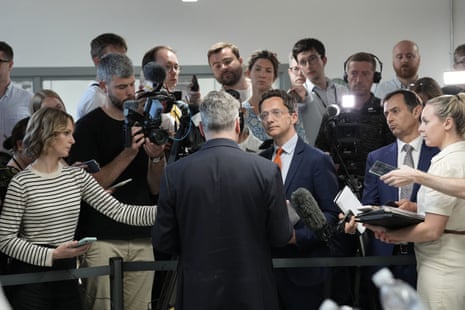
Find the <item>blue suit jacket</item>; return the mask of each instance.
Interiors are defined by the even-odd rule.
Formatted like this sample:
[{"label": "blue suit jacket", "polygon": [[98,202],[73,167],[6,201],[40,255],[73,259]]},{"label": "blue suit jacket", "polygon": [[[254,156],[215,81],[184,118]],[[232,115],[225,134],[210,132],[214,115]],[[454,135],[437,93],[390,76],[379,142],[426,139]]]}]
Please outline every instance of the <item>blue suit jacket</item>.
[{"label": "blue suit jacket", "polygon": [[[286,198],[290,199],[293,192],[300,187],[306,188],[311,192],[330,225],[335,225],[337,222],[337,217],[339,210],[333,201],[338,191],[338,183],[333,162],[330,156],[318,149],[307,144],[299,137],[284,185],[286,193]],[[297,245],[289,245],[275,250],[275,257],[311,257],[330,256],[329,248],[321,241],[317,238],[316,234],[305,226],[303,221],[298,221],[294,227],[296,234]],[[292,268],[282,270],[286,277],[296,285],[305,286],[323,282],[325,280],[326,268],[312,268],[300,269]],[[259,154],[271,160],[274,151],[273,146]]]},{"label": "blue suit jacket", "polygon": [[[366,168],[364,183],[364,189],[362,199],[363,205],[382,205],[388,202],[399,200],[399,190],[397,187],[389,186],[379,179],[379,177],[368,172],[369,169],[377,159],[396,167],[398,166],[397,159],[397,155],[398,151],[397,142],[388,145],[375,150],[368,154]],[[370,232],[366,250],[367,255],[384,256],[391,256],[393,253],[394,245],[385,243],[374,238]],[[421,148],[419,160],[416,168],[423,171],[428,171],[432,157],[440,151],[436,148],[427,147],[424,143]],[[404,272],[395,276],[409,282],[411,284],[416,284],[415,270],[407,271],[408,275]],[[414,184],[412,194],[410,200],[416,202],[417,193],[420,186],[419,184]],[[409,253],[413,253],[413,247],[410,245]]]}]

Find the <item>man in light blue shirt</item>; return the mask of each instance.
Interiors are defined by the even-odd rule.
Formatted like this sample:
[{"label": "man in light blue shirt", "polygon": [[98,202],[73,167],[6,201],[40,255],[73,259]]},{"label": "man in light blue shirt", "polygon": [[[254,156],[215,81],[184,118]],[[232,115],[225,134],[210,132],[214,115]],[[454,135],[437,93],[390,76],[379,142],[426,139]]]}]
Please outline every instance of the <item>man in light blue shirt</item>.
[{"label": "man in light blue shirt", "polygon": [[375,91],[375,97],[382,99],[389,93],[398,89],[407,89],[412,85],[413,85],[418,78],[418,72],[421,59],[418,46],[415,42],[408,40],[402,40],[395,45],[392,52],[393,54],[393,68],[396,74],[395,78],[383,82],[378,85]]},{"label": "man in light blue shirt", "polygon": [[15,124],[20,120],[31,115],[30,102],[33,94],[12,83],[10,76],[10,73],[14,63],[13,58],[13,50],[9,44],[3,41],[0,41],[0,151],[5,152],[7,151],[3,148],[3,142],[11,133],[11,131]]},{"label": "man in light blue shirt", "polygon": [[323,116],[326,112],[327,106],[335,104],[340,104],[343,95],[348,93],[348,88],[342,85],[336,84],[325,75],[325,67],[327,63],[326,51],[323,43],[316,39],[312,38],[306,38],[295,43],[292,50],[292,54],[296,61],[300,69],[306,78],[306,82],[304,86],[307,90],[307,94],[303,101],[299,106],[299,116],[302,120],[308,142],[310,145],[314,145],[319,132]]}]

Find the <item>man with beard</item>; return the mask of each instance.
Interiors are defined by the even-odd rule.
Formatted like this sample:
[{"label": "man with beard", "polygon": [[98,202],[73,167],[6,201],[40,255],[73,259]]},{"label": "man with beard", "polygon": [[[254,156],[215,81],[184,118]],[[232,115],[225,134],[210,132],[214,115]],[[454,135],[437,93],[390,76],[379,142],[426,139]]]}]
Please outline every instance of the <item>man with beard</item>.
[{"label": "man with beard", "polygon": [[375,97],[382,99],[389,93],[398,89],[408,89],[418,78],[418,71],[420,63],[420,58],[419,47],[415,42],[408,40],[402,40],[395,45],[393,49],[393,68],[396,74],[396,76],[392,79],[379,84],[375,92]]},{"label": "man with beard", "polygon": [[224,90],[232,89],[240,93],[240,101],[244,102],[250,98],[252,94],[251,82],[244,76],[242,67],[243,59],[240,55],[238,47],[231,43],[220,42],[211,46],[207,54],[209,64],[215,78],[222,86]]},{"label": "man with beard", "polygon": [[[103,188],[107,188],[116,183],[128,179],[133,179],[124,186],[114,190],[113,195],[122,202],[140,205],[152,205],[156,202],[155,195],[158,194],[160,178],[165,165],[164,146],[151,143],[143,134],[140,127],[134,125],[131,129],[132,140],[130,146],[125,146],[123,135],[125,120],[123,109],[123,102],[135,99],[135,79],[133,65],[129,58],[123,54],[111,53],[102,57],[97,67],[97,76],[107,95],[104,105],[88,113],[76,123],[74,137],[76,142],[70,152],[69,162],[95,160],[100,163],[101,169],[93,175]],[[120,256],[125,261],[153,261],[153,255],[150,234],[150,227],[138,227],[118,223],[102,215],[83,203],[78,226],[77,237],[96,237],[98,241],[94,242],[84,257],[81,266],[90,267],[108,265],[109,257]],[[151,300],[151,291],[154,273],[145,271],[124,273],[124,297],[125,309],[145,309]],[[110,289],[108,276],[88,279],[86,284],[85,301],[85,309],[110,309]]]},{"label": "man with beard", "polygon": [[[369,152],[394,141],[394,137],[388,128],[379,99],[371,93],[372,84],[380,81],[381,77],[382,65],[374,54],[360,52],[350,56],[344,63],[344,80],[348,83],[350,94],[353,101],[351,106],[344,100],[339,107],[340,111],[339,115],[329,117],[326,113],[323,119],[323,124],[314,146],[330,153],[337,166],[337,172],[341,188],[347,184],[360,197],[362,192],[365,170],[366,158]],[[379,61],[380,71],[377,71],[377,63]]]}]

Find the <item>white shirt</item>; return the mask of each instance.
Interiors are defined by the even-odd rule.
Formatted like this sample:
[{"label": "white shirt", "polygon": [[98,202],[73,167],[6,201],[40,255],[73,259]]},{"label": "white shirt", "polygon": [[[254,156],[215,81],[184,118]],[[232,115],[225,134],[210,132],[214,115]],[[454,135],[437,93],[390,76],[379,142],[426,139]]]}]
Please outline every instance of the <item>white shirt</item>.
[{"label": "white shirt", "polygon": [[0,150],[6,152],[3,147],[4,140],[11,135],[11,131],[18,121],[31,115],[31,102],[32,94],[19,86],[11,82],[7,87],[5,94],[0,99]]},{"label": "white shirt", "polygon": [[[298,135],[296,134],[282,146],[283,150],[280,157],[281,157],[281,171],[283,183],[284,185],[286,178],[293,156],[298,139]],[[280,146],[274,145],[275,150],[272,158],[273,162],[276,155],[276,152]]]}]

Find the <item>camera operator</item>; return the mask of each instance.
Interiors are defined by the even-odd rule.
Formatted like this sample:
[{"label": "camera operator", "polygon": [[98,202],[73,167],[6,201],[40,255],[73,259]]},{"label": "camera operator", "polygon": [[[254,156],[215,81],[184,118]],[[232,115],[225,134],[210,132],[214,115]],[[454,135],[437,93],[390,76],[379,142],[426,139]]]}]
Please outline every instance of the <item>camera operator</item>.
[{"label": "camera operator", "polygon": [[[379,99],[375,97],[371,91],[372,84],[381,81],[382,64],[375,55],[363,52],[351,55],[344,63],[344,79],[348,84],[351,96],[344,96],[341,106],[334,106],[335,110],[328,109],[323,121],[323,125],[317,138],[316,146],[321,149],[330,153],[337,166],[337,171],[340,182],[340,187],[347,185],[360,197],[362,192],[367,154],[373,150],[390,143],[395,140],[387,125]],[[376,71],[378,61],[380,71]]]},{"label": "camera operator", "polygon": [[[107,97],[103,106],[88,113],[76,123],[74,137],[76,141],[70,153],[69,162],[95,160],[101,164],[101,170],[92,175],[105,189],[115,183],[131,178],[132,181],[114,191],[113,195],[122,202],[141,205],[153,205],[159,189],[161,175],[165,165],[164,146],[153,143],[144,134],[139,126],[132,126],[130,145],[124,146],[124,130],[125,118],[122,103],[135,98],[135,77],[132,63],[126,55],[111,53],[103,56],[97,67],[97,75],[104,87]],[[118,223],[103,216],[86,205],[82,204],[77,234],[77,238],[93,236],[97,238],[83,258],[82,267],[106,266],[110,257],[121,256],[125,262],[136,261],[150,261],[154,260],[150,236],[150,227],[137,227]],[[124,309],[144,309],[150,301],[153,278],[153,272],[144,271],[124,273]],[[87,279],[85,297],[85,309],[110,309],[110,289],[108,275]]]},{"label": "camera operator", "polygon": [[[162,115],[162,127],[166,129],[171,133],[177,132],[178,138],[174,137],[173,142],[167,144],[166,152],[168,156],[168,161],[173,161],[197,150],[204,141],[200,133],[196,119],[200,119],[198,112],[198,107],[201,97],[197,80],[195,76],[193,76],[188,94],[183,97],[182,91],[176,91],[177,86],[181,69],[175,51],[168,46],[160,45],[152,48],[143,55],[142,63],[143,73],[145,80],[140,96],[147,96],[144,93],[162,92],[167,95],[172,95],[175,101],[182,104],[170,104],[164,107]],[[180,101],[186,99],[188,104],[188,111],[179,107],[187,108],[187,106]],[[164,69],[162,73],[159,69],[158,66]],[[190,120],[186,117],[188,113]]]}]

